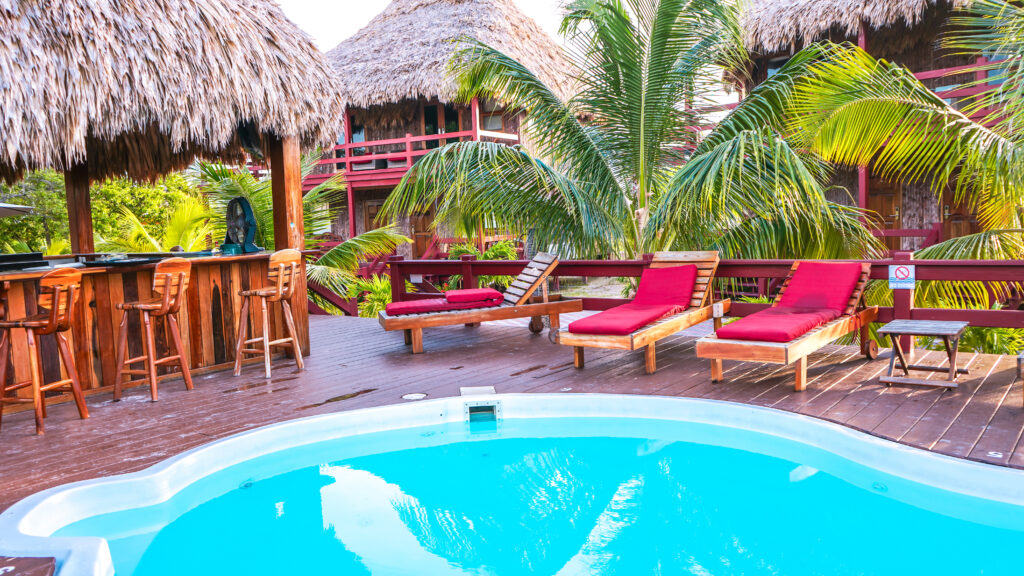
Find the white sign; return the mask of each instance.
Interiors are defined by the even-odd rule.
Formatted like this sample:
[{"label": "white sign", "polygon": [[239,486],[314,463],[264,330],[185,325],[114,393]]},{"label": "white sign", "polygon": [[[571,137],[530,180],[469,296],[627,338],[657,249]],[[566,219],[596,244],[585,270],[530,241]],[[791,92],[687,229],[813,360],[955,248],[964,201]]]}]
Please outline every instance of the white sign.
[{"label": "white sign", "polygon": [[914,289],[916,276],[914,265],[890,265],[889,268],[888,280],[890,289]]}]

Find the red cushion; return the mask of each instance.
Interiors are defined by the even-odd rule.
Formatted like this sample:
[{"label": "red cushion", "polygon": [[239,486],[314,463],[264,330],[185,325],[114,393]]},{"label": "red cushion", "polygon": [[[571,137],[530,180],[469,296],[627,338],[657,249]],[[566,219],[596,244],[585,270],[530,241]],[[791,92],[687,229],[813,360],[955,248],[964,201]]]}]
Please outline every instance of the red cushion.
[{"label": "red cushion", "polygon": [[632,303],[645,306],[658,305],[670,305],[688,307],[693,293],[697,270],[694,264],[661,268],[650,268],[644,269],[638,286],[636,295]]},{"label": "red cushion", "polygon": [[841,313],[845,311],[854,290],[860,278],[862,268],[860,263],[836,263],[804,261],[799,263],[779,303],[779,307],[787,307],[813,309],[834,309]]},{"label": "red cushion", "polygon": [[503,297],[502,293],[492,288],[483,288],[481,289],[471,289],[453,290],[445,292],[445,299],[451,303],[463,303],[476,302],[496,299],[501,300]]},{"label": "red cushion", "polygon": [[840,312],[834,309],[821,309],[791,308],[778,306],[760,311],[725,325],[716,331],[716,336],[723,339],[731,339],[776,342],[788,342],[797,338],[817,327],[841,316]]},{"label": "red cushion", "polygon": [[430,299],[412,300],[389,303],[386,307],[386,313],[390,316],[470,309],[490,307],[498,306],[502,299],[464,303],[453,303],[449,302],[444,298],[434,298]]},{"label": "red cushion", "polygon": [[568,332],[582,334],[619,335],[625,335],[675,312],[679,311],[682,307],[675,305],[641,305],[634,303],[629,303],[612,308],[573,322],[568,325]]}]

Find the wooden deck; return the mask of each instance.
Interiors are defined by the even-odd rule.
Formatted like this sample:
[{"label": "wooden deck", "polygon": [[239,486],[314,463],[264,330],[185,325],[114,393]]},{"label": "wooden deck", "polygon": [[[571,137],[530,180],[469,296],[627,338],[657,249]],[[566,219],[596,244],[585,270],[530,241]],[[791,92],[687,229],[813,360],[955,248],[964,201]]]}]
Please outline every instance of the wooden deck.
[{"label": "wooden deck", "polygon": [[[550,344],[545,335],[531,335],[521,320],[487,324],[476,328],[448,327],[425,330],[423,355],[410,355],[400,332],[386,334],[373,319],[314,317],[310,319],[312,350],[305,373],[296,374],[292,364],[277,363],[272,381],[264,381],[260,367],[250,366],[236,379],[227,371],[195,377],[196,390],[187,393],[179,379],[162,383],[159,403],[151,403],[145,388],[128,390],[123,401],[114,404],[109,393],[89,397],[91,419],[80,422],[71,403],[51,407],[45,436],[36,438],[30,412],[5,416],[0,434],[0,510],[33,492],[67,482],[137,470],[185,450],[243,430],[303,416],[402,402],[401,394],[423,392],[434,398],[459,394],[459,386],[492,385],[500,392],[593,392],[698,397],[752,404],[807,414],[935,452],[1024,469],[1024,419],[1015,358],[964,353],[960,358],[970,369],[957,390],[899,387],[887,388],[876,381],[889,362],[887,349],[877,361],[865,361],[854,347],[833,346],[809,357],[808,389],[801,393],[792,392],[792,368],[752,363],[726,362],[724,383],[711,385],[708,361],[694,357],[694,338],[707,330],[700,327],[662,341],[658,349],[658,373],[644,376],[643,353],[588,349],[585,370],[573,369],[571,348]],[[920,363],[939,362],[946,354],[926,351],[916,357]]]}]

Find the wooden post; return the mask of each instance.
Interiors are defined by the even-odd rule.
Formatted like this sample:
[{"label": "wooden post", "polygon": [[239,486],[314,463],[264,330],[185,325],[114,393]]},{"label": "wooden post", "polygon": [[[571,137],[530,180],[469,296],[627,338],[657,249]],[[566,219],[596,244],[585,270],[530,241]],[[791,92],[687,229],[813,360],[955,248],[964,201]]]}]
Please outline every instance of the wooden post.
[{"label": "wooden post", "polygon": [[84,162],[74,164],[70,169],[64,171],[66,195],[66,201],[69,218],[71,251],[75,254],[95,252],[93,226],[91,216],[91,203],[89,185],[88,165]]},{"label": "wooden post", "polygon": [[[351,134],[352,126],[351,119],[346,108],[343,113],[344,115],[344,128],[343,151],[345,158],[344,164],[346,176],[351,173],[350,157],[351,153]],[[351,183],[346,182],[347,205],[349,238],[354,238],[357,234],[357,230],[355,216],[355,206],[354,191]]]},{"label": "wooden post", "polygon": [[459,257],[462,263],[462,274],[463,278],[462,287],[468,289],[474,289],[479,287],[477,277],[473,270],[472,263],[478,258],[472,254],[465,254]]},{"label": "wooden post", "polygon": [[404,276],[400,270],[400,263],[405,258],[401,256],[392,256],[388,259],[389,269],[389,274],[392,290],[392,302],[399,302],[404,300],[405,290],[405,280]]},{"label": "wooden post", "polygon": [[413,149],[412,136],[409,132],[405,134],[406,170],[411,169],[413,162],[413,154],[412,156]]},{"label": "wooden post", "polygon": [[480,121],[480,115],[479,98],[473,98],[471,102],[471,129],[472,133],[471,140],[475,141],[479,141]]},{"label": "wooden post", "polygon": [[[914,300],[914,289],[899,289],[893,291],[894,319],[911,319]],[[913,359],[915,352],[915,340],[913,336],[905,335],[900,337],[900,345],[904,351],[908,359]],[[913,261],[913,252],[898,251],[894,253],[893,259],[897,261]]]},{"label": "wooden post", "polygon": [[[867,209],[868,205],[869,183],[869,174],[867,165],[862,165],[858,167],[858,206],[862,209]],[[866,52],[868,50],[867,35],[867,28],[862,20],[859,27],[857,43],[859,48]],[[867,218],[863,216],[861,218],[862,222],[867,223]]]},{"label": "wooden post", "polygon": [[[271,134],[267,139],[270,148],[268,156],[270,163],[273,207],[275,250],[291,248],[304,250],[303,196],[301,178],[301,154],[297,137],[289,136],[281,138]],[[309,355],[310,351],[306,279],[305,274],[305,263],[303,258],[301,272],[297,277],[293,295],[291,299],[293,317],[303,355]]]}]

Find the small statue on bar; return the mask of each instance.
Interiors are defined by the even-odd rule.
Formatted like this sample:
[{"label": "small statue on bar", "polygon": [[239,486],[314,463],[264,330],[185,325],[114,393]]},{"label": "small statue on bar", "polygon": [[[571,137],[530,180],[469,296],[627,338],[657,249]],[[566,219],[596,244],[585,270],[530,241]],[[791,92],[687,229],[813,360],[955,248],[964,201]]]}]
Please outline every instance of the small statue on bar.
[{"label": "small statue on bar", "polygon": [[253,210],[248,200],[243,197],[236,197],[229,202],[226,212],[226,237],[221,249],[224,254],[241,254],[261,251],[262,249],[254,244],[256,229],[256,223]]}]

